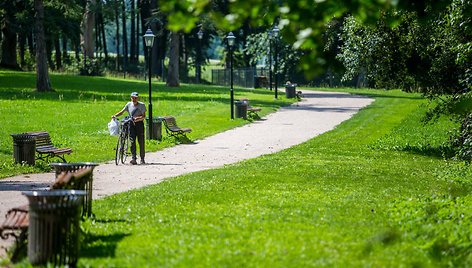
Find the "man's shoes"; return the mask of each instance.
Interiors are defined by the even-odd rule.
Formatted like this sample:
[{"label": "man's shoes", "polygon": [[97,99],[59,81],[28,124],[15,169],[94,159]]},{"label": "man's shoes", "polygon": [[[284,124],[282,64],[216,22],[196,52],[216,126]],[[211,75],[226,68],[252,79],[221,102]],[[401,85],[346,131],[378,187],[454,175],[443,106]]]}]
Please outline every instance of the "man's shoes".
[{"label": "man's shoes", "polygon": [[135,165],[137,164],[137,161],[134,159],[130,161],[130,164]]},{"label": "man's shoes", "polygon": [[145,164],[145,160],[143,159],[141,159],[140,164]]}]

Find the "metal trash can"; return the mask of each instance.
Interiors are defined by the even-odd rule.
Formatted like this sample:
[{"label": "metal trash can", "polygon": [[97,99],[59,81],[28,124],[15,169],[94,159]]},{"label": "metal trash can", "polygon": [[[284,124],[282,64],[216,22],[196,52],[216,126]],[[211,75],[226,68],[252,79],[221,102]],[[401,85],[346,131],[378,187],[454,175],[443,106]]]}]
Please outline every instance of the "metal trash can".
[{"label": "metal trash can", "polygon": [[295,98],[296,96],[296,85],[294,84],[287,84],[285,89],[286,97],[287,98]]},{"label": "metal trash can", "polygon": [[34,137],[28,134],[11,134],[13,141],[13,155],[15,162],[21,164],[25,163],[29,165],[35,165],[35,157],[36,143]]},{"label": "metal trash can", "polygon": [[149,117],[147,117],[146,120],[146,127],[147,127],[146,131],[146,135],[147,139],[156,140],[162,141],[162,119],[159,117],[153,117],[152,123],[153,125],[153,131],[154,132],[150,133],[149,122]]},{"label": "metal trash can", "polygon": [[247,102],[239,100],[237,101],[235,101],[236,111],[236,118],[242,118],[247,119]]},{"label": "metal trash can", "polygon": [[81,204],[86,191],[72,190],[54,190],[50,191],[27,191],[22,193],[29,199],[29,216],[28,239],[28,258],[32,265],[44,265],[51,262],[55,267],[66,265],[73,267],[77,265],[79,250],[80,220]]},{"label": "metal trash can", "polygon": [[[55,169],[55,175],[56,179],[63,172],[71,172],[76,171],[82,168],[87,168],[91,167],[92,171],[99,164],[91,162],[77,162],[75,163],[52,163],[49,165]],[[82,217],[92,217],[92,201],[93,179],[93,172],[92,175],[87,182],[84,189],[75,189],[78,190],[86,190],[86,196],[84,197],[83,204]]]}]

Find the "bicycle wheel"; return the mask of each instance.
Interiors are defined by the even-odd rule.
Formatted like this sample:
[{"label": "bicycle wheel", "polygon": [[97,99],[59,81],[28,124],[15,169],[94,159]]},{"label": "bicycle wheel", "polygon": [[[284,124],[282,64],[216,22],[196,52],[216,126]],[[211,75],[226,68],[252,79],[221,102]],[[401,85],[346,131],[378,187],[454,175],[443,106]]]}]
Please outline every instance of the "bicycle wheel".
[{"label": "bicycle wheel", "polygon": [[118,165],[121,159],[121,153],[122,149],[121,148],[123,147],[122,142],[122,138],[123,134],[121,132],[120,135],[118,137],[117,144],[115,150],[115,164]]},{"label": "bicycle wheel", "polygon": [[129,141],[129,137],[128,132],[124,132],[124,134],[122,138],[122,144],[120,154],[121,163],[124,164],[125,164],[128,155]]}]

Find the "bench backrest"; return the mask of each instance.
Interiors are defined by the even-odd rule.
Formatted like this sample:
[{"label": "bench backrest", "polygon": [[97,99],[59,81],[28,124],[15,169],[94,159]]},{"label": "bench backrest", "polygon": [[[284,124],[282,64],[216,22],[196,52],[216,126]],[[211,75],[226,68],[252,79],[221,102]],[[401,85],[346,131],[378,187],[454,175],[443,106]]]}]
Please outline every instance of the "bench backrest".
[{"label": "bench backrest", "polygon": [[54,183],[51,187],[51,189],[57,189],[80,190],[85,190],[87,184],[92,177],[93,173],[93,167],[85,167],[87,168],[82,168],[72,172],[63,172],[59,175]]},{"label": "bench backrest", "polygon": [[176,121],[175,117],[169,116],[167,116],[163,118],[165,123],[168,128],[178,127],[176,123]]},{"label": "bench backrest", "polygon": [[34,139],[36,143],[36,147],[47,146],[53,146],[49,133],[44,131],[39,131],[41,132],[28,132],[27,134],[32,136]]},{"label": "bench backrest", "polygon": [[36,144],[37,147],[46,146],[51,146],[52,144],[51,138],[50,138],[49,134],[47,134],[45,135],[36,136],[35,138]]}]

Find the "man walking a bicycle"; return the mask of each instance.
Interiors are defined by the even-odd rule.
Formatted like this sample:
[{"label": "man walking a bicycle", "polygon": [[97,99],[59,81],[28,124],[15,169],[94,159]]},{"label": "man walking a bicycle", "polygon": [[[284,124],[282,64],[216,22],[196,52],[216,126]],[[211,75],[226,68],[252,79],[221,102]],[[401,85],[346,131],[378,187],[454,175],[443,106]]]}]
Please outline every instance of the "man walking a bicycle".
[{"label": "man walking a bicycle", "polygon": [[145,165],[145,153],[144,128],[144,124],[146,109],[144,102],[139,102],[139,96],[137,92],[133,92],[131,95],[131,101],[127,103],[121,111],[120,111],[111,117],[115,118],[121,115],[126,111],[132,119],[132,123],[129,129],[129,136],[131,144],[131,149],[132,159],[129,164],[135,165],[137,164],[136,149],[136,139],[138,140],[140,152],[140,163]]}]

